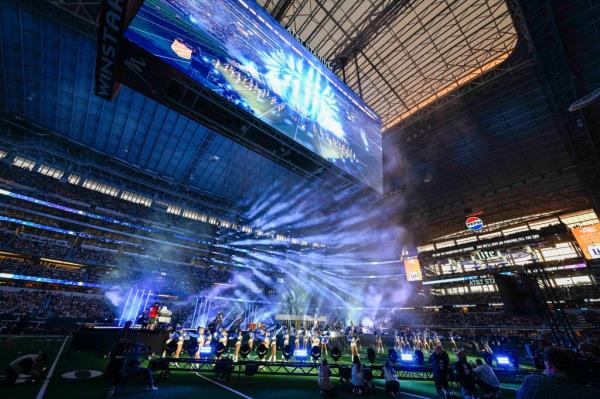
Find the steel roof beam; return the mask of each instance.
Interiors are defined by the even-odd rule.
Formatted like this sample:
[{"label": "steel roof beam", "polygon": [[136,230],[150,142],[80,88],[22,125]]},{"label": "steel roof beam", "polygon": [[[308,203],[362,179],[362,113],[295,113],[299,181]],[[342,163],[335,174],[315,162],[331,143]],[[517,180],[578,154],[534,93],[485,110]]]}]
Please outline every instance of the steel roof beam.
[{"label": "steel roof beam", "polygon": [[396,0],[389,4],[380,12],[359,32],[342,48],[343,42],[333,50],[336,54],[331,61],[334,70],[338,71],[346,66],[348,62],[357,56],[383,28],[390,26],[393,22],[401,13],[409,2],[408,0]]}]

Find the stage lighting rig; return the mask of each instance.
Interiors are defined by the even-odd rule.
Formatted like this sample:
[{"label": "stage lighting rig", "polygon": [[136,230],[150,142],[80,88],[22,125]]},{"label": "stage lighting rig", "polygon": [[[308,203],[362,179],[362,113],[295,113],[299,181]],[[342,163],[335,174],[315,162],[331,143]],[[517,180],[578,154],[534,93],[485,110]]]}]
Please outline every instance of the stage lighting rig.
[{"label": "stage lighting rig", "polygon": [[199,347],[198,343],[196,339],[192,339],[188,341],[188,344],[186,350],[188,354],[190,357],[194,357],[196,353],[199,349]]},{"label": "stage lighting rig", "polygon": [[292,349],[290,345],[286,345],[283,349],[283,358],[284,356],[285,360],[289,360],[292,357],[293,353]]},{"label": "stage lighting rig", "polygon": [[165,351],[168,357],[172,356],[176,351],[177,349],[177,341],[173,340],[166,345]]},{"label": "stage lighting rig", "polygon": [[320,347],[315,345],[311,349],[311,356],[314,362],[317,362],[321,355],[321,351]]},{"label": "stage lighting rig", "polygon": [[217,358],[219,358],[225,351],[226,353],[226,348],[224,344],[221,342],[220,342],[216,345],[215,349],[215,353]]},{"label": "stage lighting rig", "polygon": [[240,356],[242,359],[246,359],[249,355],[251,353],[251,349],[249,345],[247,344],[243,344],[240,348],[240,353],[239,351]]},{"label": "stage lighting rig", "polygon": [[334,347],[331,351],[331,355],[334,361],[336,361],[336,362],[341,358],[342,354],[339,348],[338,347]]},{"label": "stage lighting rig", "polygon": [[261,343],[258,347],[257,346],[256,352],[259,358],[259,359],[263,359],[267,354],[268,349],[267,349],[266,345],[265,345]]}]

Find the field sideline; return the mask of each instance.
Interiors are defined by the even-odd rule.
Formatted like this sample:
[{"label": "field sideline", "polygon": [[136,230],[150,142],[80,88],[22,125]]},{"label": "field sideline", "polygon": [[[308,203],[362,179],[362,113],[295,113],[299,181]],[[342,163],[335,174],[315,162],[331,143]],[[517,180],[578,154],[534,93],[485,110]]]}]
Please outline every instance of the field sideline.
[{"label": "field sideline", "polygon": [[[233,375],[230,381],[224,386],[213,382],[211,373],[196,374],[188,372],[173,372],[167,379],[156,378],[156,384],[160,389],[155,392],[146,392],[141,380],[133,380],[118,397],[135,399],[148,398],[198,399],[197,397],[227,399],[277,399],[281,398],[298,399],[322,398],[317,389],[316,376],[277,376],[257,375],[249,377]],[[69,338],[48,383],[44,395],[39,396],[43,383],[20,384],[12,388],[0,387],[0,396],[5,398],[34,399],[66,399],[70,398],[93,399],[105,398],[107,383],[103,377],[93,379],[71,380],[61,377],[64,373],[77,370],[104,370],[107,360],[99,356],[89,353],[69,351]],[[49,355],[48,368],[52,366],[65,337],[61,336],[44,336],[40,337],[0,337],[0,364],[3,370],[12,359],[24,354],[46,351]],[[411,399],[436,398],[432,381],[411,381],[401,380],[402,397]],[[514,399],[516,386],[504,385],[503,398]],[[375,397],[386,397],[383,391],[383,380],[377,378],[375,382],[378,387]],[[354,398],[354,396],[340,393],[337,398]]]}]

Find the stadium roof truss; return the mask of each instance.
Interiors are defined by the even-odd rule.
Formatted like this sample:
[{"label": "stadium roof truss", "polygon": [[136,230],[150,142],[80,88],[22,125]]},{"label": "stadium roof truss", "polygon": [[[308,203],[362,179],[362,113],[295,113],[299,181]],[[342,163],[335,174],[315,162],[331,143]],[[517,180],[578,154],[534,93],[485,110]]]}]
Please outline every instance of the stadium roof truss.
[{"label": "stadium roof truss", "polygon": [[258,2],[286,27],[296,33],[319,55],[330,62],[333,70],[381,116],[385,129],[389,130],[413,114],[506,61],[516,46],[518,36],[505,0],[427,0],[423,1],[405,0],[258,0]]}]

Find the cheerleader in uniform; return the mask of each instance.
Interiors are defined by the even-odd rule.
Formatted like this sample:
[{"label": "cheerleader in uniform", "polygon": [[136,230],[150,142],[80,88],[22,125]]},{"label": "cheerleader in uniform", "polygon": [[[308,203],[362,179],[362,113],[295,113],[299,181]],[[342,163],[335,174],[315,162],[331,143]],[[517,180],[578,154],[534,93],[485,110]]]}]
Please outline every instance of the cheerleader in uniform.
[{"label": "cheerleader in uniform", "polygon": [[166,342],[167,346],[170,342],[174,341],[177,342],[176,350],[175,351],[173,355],[174,358],[179,358],[180,354],[181,354],[185,338],[183,333],[180,331],[175,331],[171,336]]},{"label": "cheerleader in uniform", "polygon": [[268,360],[270,362],[274,362],[276,361],[277,343],[277,338],[278,332],[274,332],[270,344],[270,350],[271,354]]},{"label": "cheerleader in uniform", "polygon": [[198,338],[197,336],[198,349],[196,353],[195,354],[195,359],[200,359],[201,357],[200,348],[204,346],[205,344],[206,339],[205,332],[205,328],[203,327],[199,327],[198,330]]},{"label": "cheerleader in uniform", "polygon": [[252,352],[253,348],[255,335],[255,331],[254,330],[250,330],[248,333],[248,335],[249,335],[247,344],[248,344],[250,350],[250,354]]},{"label": "cheerleader in uniform", "polygon": [[303,331],[302,329],[298,329],[295,333],[294,347],[294,351],[298,349],[301,349],[300,344],[303,340],[302,339]]},{"label": "cheerleader in uniform", "polygon": [[442,346],[440,337],[436,332],[434,335],[433,345],[432,346],[432,350],[438,346]]},{"label": "cheerleader in uniform", "polygon": [[[262,343],[267,349],[270,348],[271,341],[270,332],[268,331],[264,331],[262,332],[264,339],[263,337]],[[264,362],[268,360],[270,361],[270,357],[271,359],[270,355],[269,358],[263,357],[262,361]]]},{"label": "cheerleader in uniform", "polygon": [[383,354],[384,352],[382,338],[381,333],[382,335],[381,330],[377,330],[376,329],[375,334],[376,352],[379,354]]},{"label": "cheerleader in uniform", "polygon": [[[170,344],[170,343],[174,341],[177,342],[176,350],[175,351],[173,355],[173,358],[179,358],[183,348],[184,340],[185,339],[184,334],[180,331],[175,330],[173,333],[167,340],[166,342],[166,346]],[[166,347],[163,353],[163,357],[167,356],[166,355]],[[179,367],[179,363],[175,363],[176,366]]]},{"label": "cheerleader in uniform", "polygon": [[451,346],[452,346],[454,352],[455,351],[457,350],[457,344],[456,344],[454,336],[452,332],[450,332],[449,338]]},{"label": "cheerleader in uniform", "polygon": [[307,329],[304,334],[303,345],[303,349],[305,349],[310,350],[309,345],[311,341],[311,334]]},{"label": "cheerleader in uniform", "polygon": [[430,347],[430,341],[429,334],[428,332],[424,332],[423,335],[423,351],[429,351]]},{"label": "cheerleader in uniform", "polygon": [[353,332],[350,332],[349,337],[348,335],[348,340],[350,344],[351,354],[351,358],[354,358],[354,356],[359,356],[358,349],[358,340],[356,336]]},{"label": "cheerleader in uniform", "polygon": [[[284,348],[290,344],[290,332],[286,329],[284,327],[283,334],[283,348]],[[281,360],[284,361],[285,361],[285,357],[283,355],[283,350]]]},{"label": "cheerleader in uniform", "polygon": [[209,332],[211,331],[207,331],[205,345],[203,346],[212,346],[213,334]]},{"label": "cheerleader in uniform", "polygon": [[321,348],[320,332],[318,331],[314,331],[312,335],[311,345],[311,349],[316,346],[316,347]]},{"label": "cheerleader in uniform", "polygon": [[234,353],[233,362],[237,362],[239,358],[239,354],[242,343],[243,338],[243,334],[241,329],[238,329],[237,340],[236,338]]},{"label": "cheerleader in uniform", "polygon": [[219,337],[218,342],[223,344],[225,349],[225,351],[227,351],[228,345],[228,333],[225,327],[222,327],[221,330]]},{"label": "cheerleader in uniform", "polygon": [[328,355],[328,347],[330,331],[325,331],[322,333],[321,342],[321,349],[322,355],[323,353],[326,358]]}]

